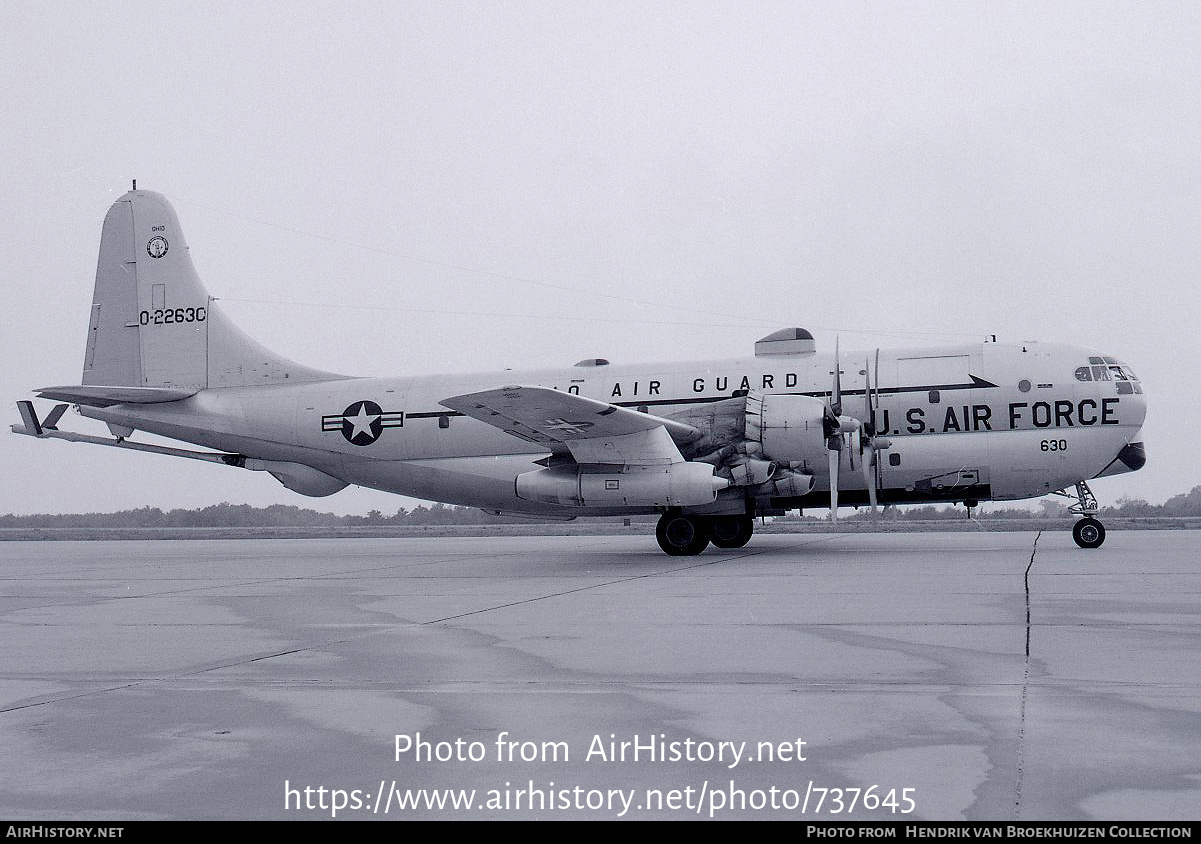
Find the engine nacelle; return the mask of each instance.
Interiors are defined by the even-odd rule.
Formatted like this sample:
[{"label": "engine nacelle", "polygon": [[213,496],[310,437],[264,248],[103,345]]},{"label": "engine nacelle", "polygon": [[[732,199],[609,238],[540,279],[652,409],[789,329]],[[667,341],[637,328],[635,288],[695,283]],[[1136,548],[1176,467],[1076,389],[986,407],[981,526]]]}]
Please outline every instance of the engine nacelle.
[{"label": "engine nacelle", "polygon": [[825,465],[826,445],[824,422],[826,403],[820,399],[808,396],[777,394],[750,394],[746,400],[746,437],[749,444],[759,443],[760,456],[784,464]]},{"label": "engine nacelle", "polygon": [[704,463],[681,462],[671,464],[648,466],[626,466],[608,471],[584,471],[577,467],[555,467],[523,473],[516,478],[516,493],[519,498],[535,502],[573,506],[697,506],[709,504],[716,500],[717,492],[729,486],[730,482],[713,474],[714,466]]}]

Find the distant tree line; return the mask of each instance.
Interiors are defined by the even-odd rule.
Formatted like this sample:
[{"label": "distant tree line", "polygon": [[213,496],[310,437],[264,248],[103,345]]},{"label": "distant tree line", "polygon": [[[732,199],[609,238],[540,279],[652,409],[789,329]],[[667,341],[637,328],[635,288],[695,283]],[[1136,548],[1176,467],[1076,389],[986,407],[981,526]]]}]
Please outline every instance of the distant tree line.
[{"label": "distant tree line", "polygon": [[[1164,517],[1201,516],[1201,485],[1186,493],[1174,496],[1162,504],[1150,504],[1144,499],[1125,497],[1118,499],[1114,505],[1100,507],[1099,517]],[[973,510],[972,516],[981,520],[994,519],[1046,519],[1067,518],[1074,499],[1057,497],[1038,500],[1039,510],[1035,511],[1024,508],[987,503]],[[904,521],[951,519],[964,519],[967,513],[961,505],[949,505],[941,507],[929,505],[888,508],[886,518]],[[870,518],[870,511],[861,507],[858,512],[846,518]],[[815,510],[811,514],[816,518],[825,518],[825,514]]]},{"label": "distant tree line", "polygon": [[156,507],[146,507],[109,513],[12,515],[0,515],[0,528],[50,528],[54,527],[91,528],[261,527],[385,526],[394,525],[463,525],[511,523],[525,521],[517,517],[497,517],[477,509],[440,504],[424,505],[408,510],[401,508],[389,516],[373,509],[365,515],[342,516],[289,505],[273,505],[266,507],[223,503],[198,509],[174,509],[166,511]]},{"label": "distant tree line", "polygon": [[[338,515],[287,505],[260,507],[223,503],[198,509],[174,509],[166,511],[156,507],[145,507],[112,513],[0,515],[0,528],[173,528],[196,527],[278,527],[472,525],[528,523],[534,520],[513,516],[496,516],[477,509],[436,503],[407,510],[403,507],[389,515],[373,509],[365,515]],[[1201,516],[1201,485],[1187,493],[1174,496],[1162,504],[1154,505],[1138,498],[1121,498],[1113,505],[1100,508],[1101,517]],[[1070,499],[1040,499],[1040,511],[990,504],[974,509],[973,516],[979,519],[1042,519],[1066,517]],[[900,521],[963,519],[967,514],[962,506],[931,506],[886,507],[885,518]],[[821,520],[826,519],[826,510],[815,508],[805,513],[804,519]],[[843,518],[870,518],[868,508],[861,508]],[[635,517],[639,522],[648,517]]]}]

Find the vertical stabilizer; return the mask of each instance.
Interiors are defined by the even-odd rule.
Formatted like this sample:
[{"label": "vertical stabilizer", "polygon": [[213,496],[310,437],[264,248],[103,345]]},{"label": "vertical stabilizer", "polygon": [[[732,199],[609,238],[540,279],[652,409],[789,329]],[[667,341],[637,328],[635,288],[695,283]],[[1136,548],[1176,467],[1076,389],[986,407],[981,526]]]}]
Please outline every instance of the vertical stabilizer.
[{"label": "vertical stabilizer", "polygon": [[212,301],[194,269],[177,216],[166,198],[153,192],[131,190],[109,209],[103,226],[83,374],[83,385],[170,388],[191,391],[209,388],[328,380],[343,377],[301,366],[265,349],[233,325]]},{"label": "vertical stabilizer", "polygon": [[138,304],[134,245],[132,203],[123,200],[113,204],[107,214],[103,225],[94,291],[94,300],[91,307],[82,383],[86,385],[142,386],[140,335],[137,325]]}]

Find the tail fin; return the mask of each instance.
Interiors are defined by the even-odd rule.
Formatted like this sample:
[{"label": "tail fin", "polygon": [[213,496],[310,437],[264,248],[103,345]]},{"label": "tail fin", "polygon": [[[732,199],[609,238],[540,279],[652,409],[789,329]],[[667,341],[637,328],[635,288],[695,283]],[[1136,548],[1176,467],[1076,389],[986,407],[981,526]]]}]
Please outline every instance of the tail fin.
[{"label": "tail fin", "polygon": [[169,388],[191,392],[207,388],[319,381],[344,377],[304,367],[267,350],[239,330],[217,307],[195,273],[177,216],[166,198],[153,192],[134,190],[121,197],[109,210],[103,226],[85,358],[82,384],[93,386]]}]

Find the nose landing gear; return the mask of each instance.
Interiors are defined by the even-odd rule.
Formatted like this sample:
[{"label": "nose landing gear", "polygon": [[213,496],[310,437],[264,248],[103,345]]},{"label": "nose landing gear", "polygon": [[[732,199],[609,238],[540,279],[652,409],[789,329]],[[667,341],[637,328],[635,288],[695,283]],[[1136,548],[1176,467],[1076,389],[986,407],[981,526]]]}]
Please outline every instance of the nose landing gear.
[{"label": "nose landing gear", "polygon": [[1080,548],[1097,548],[1103,543],[1106,535],[1104,526],[1096,519],[1089,517],[1076,522],[1072,530],[1074,540]]},{"label": "nose landing gear", "polygon": [[1098,502],[1085,481],[1081,481],[1075,484],[1075,495],[1063,490],[1053,493],[1064,497],[1076,499],[1076,504],[1069,507],[1069,513],[1083,517],[1074,524],[1072,531],[1073,539],[1078,546],[1085,549],[1099,548],[1103,543],[1106,535],[1105,527],[1095,517],[1099,509]]}]

